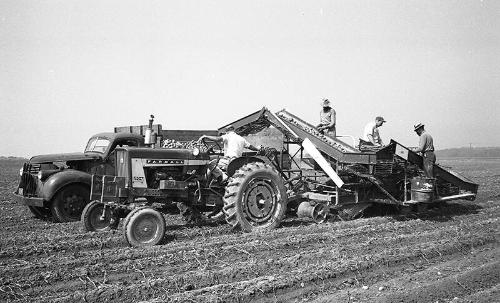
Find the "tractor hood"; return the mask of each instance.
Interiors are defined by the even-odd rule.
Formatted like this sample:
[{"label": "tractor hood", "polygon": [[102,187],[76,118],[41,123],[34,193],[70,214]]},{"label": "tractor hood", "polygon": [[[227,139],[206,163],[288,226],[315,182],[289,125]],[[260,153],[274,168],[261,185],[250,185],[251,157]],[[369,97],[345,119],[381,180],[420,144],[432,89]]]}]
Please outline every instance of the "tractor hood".
[{"label": "tractor hood", "polygon": [[36,164],[37,163],[42,163],[63,162],[71,161],[86,160],[90,160],[97,159],[101,158],[99,156],[95,154],[73,153],[58,153],[60,154],[55,154],[39,155],[35,156],[30,159],[30,163]]},{"label": "tractor hood", "polygon": [[177,159],[192,160],[199,159],[197,160],[205,159],[209,159],[209,156],[205,153],[201,153],[195,156],[192,149],[179,149],[157,148],[154,149],[150,148],[117,148],[117,150],[123,149],[127,150],[131,158],[157,159]]}]

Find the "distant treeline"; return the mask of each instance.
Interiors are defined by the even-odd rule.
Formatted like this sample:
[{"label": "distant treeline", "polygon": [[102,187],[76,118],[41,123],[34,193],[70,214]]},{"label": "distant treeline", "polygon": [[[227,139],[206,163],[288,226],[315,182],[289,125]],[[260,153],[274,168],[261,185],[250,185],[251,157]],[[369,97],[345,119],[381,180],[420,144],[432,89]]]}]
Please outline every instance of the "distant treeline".
[{"label": "distant treeline", "polygon": [[484,158],[500,158],[500,147],[481,147],[473,148],[464,147],[460,148],[455,148],[440,150],[436,151],[436,155],[441,158],[456,157]]},{"label": "distant treeline", "polygon": [[4,156],[0,156],[0,160],[4,160],[19,161],[23,161],[27,160],[26,158],[18,157],[10,156],[6,157]]}]

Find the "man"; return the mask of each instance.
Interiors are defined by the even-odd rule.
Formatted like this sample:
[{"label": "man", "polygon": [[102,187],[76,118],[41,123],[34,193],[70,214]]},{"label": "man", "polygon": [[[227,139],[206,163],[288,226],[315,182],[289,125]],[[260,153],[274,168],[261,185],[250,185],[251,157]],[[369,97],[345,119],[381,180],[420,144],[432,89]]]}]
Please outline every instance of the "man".
[{"label": "man", "polygon": [[317,126],[318,131],[333,138],[337,137],[336,136],[336,113],[334,109],[332,108],[329,100],[325,98],[322,102],[323,109],[320,112],[320,122]]},{"label": "man", "polygon": [[419,124],[414,125],[414,130],[420,138],[419,141],[419,146],[415,149],[412,150],[418,153],[422,153],[423,159],[423,167],[425,175],[429,178],[433,178],[434,176],[433,170],[433,166],[436,161],[436,157],[434,153],[433,139],[431,135],[426,132],[422,123],[417,123]]},{"label": "man", "polygon": [[360,141],[360,146],[363,145],[381,147],[384,145],[382,140],[380,136],[379,129],[377,129],[383,125],[383,123],[387,122],[383,117],[379,116],[375,118],[375,121],[372,121],[367,124],[364,129],[363,136]]},{"label": "man", "polygon": [[222,176],[222,181],[225,181],[228,177],[226,173],[227,167],[232,160],[236,158],[241,157],[244,149],[245,148],[256,151],[260,151],[262,148],[262,146],[256,147],[252,145],[244,138],[234,132],[234,127],[230,126],[226,128],[226,132],[220,136],[214,136],[202,135],[199,139],[199,141],[206,139],[216,142],[223,143],[224,147],[224,157],[219,160],[217,167],[213,168],[213,173],[216,178]]}]

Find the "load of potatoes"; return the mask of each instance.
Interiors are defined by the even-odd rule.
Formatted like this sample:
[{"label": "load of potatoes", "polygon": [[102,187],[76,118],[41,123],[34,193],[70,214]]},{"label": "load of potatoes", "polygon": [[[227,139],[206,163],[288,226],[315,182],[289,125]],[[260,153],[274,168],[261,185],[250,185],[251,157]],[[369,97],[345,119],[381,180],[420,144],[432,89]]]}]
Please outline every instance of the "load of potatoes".
[{"label": "load of potatoes", "polygon": [[186,141],[178,141],[174,139],[165,139],[163,142],[162,147],[164,148],[177,149],[192,149],[197,148],[202,152],[206,152],[207,148],[204,144],[196,140]]}]

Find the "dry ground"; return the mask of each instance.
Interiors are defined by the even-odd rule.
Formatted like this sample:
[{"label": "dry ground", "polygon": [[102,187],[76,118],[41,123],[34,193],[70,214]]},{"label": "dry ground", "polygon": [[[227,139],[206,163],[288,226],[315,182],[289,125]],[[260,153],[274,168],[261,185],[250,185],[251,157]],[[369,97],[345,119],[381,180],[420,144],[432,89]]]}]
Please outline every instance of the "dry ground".
[{"label": "dry ground", "polygon": [[16,203],[11,193],[15,190],[20,163],[12,161],[0,161],[0,302],[263,302],[493,302],[500,297],[499,231],[500,203],[500,159],[466,160],[440,160],[441,164],[451,166],[480,184],[480,192],[476,201],[450,203],[440,211],[432,210],[417,216],[373,216],[350,221],[334,221],[319,225],[295,219],[288,219],[282,228],[263,234],[243,234],[231,231],[227,225],[195,227],[187,227],[175,216],[167,217],[170,227],[168,244],[146,249],[130,248],[125,245],[121,230],[98,233],[83,232],[79,223],[55,224],[34,219],[26,207]]}]

